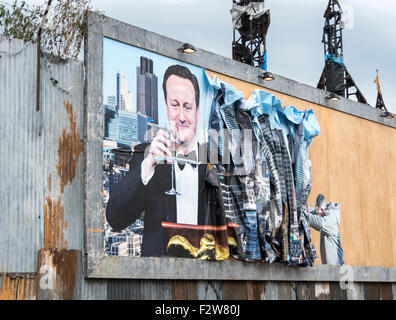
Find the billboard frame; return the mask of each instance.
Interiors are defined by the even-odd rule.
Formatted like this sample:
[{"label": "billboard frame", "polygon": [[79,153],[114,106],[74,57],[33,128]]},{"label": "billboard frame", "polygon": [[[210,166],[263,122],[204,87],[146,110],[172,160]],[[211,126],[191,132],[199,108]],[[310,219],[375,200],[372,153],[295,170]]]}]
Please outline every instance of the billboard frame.
[{"label": "billboard frame", "polygon": [[[259,79],[261,70],[251,66],[198,48],[196,54],[187,54],[178,50],[183,43],[93,12],[88,12],[88,28],[84,48],[84,63],[86,72],[85,93],[84,136],[85,150],[85,243],[84,249],[85,261],[85,277],[92,278],[138,279],[238,280],[305,281],[340,281],[345,274],[339,266],[317,265],[310,268],[297,268],[278,263],[271,264],[259,262],[227,261],[216,261],[163,257],[130,257],[108,256],[104,255],[104,230],[103,183],[102,173],[103,159],[103,38],[108,38],[216,72],[272,90],[385,125],[396,128],[396,118],[390,121],[381,117],[381,112],[367,105],[343,98],[337,103],[326,99],[328,92],[276,75],[274,81],[269,82]],[[375,281],[386,282],[396,278],[396,269],[392,268],[390,273],[381,267],[353,267],[355,281]]]}]

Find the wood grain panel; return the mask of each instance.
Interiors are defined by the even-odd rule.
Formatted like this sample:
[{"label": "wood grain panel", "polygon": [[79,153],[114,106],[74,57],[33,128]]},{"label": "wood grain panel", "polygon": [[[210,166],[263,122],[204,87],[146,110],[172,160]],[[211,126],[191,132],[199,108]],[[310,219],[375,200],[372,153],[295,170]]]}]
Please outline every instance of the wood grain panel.
[{"label": "wood grain panel", "polygon": [[[396,267],[396,233],[392,232],[396,227],[396,216],[393,211],[396,206],[396,129],[321,106],[290,96],[270,90],[233,78],[207,71],[210,77],[216,75],[219,79],[232,85],[243,93],[246,100],[255,89],[262,89],[272,93],[280,100],[283,106],[291,105],[300,110],[313,108],[321,127],[321,134],[314,139],[309,151],[309,157],[312,161],[313,181],[313,186],[311,194],[308,200],[310,206],[314,206],[315,200],[318,193],[323,193],[328,201],[340,202],[341,206],[341,222],[340,231],[346,264],[353,265]],[[320,233],[312,230],[312,239],[320,256]],[[315,263],[321,264],[320,257]]]}]

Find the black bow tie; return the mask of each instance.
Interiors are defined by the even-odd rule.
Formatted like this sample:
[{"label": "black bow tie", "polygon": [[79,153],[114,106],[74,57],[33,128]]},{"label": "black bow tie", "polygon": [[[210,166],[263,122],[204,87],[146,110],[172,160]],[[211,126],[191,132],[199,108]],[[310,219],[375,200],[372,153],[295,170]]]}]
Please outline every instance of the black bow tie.
[{"label": "black bow tie", "polygon": [[[185,156],[184,154],[176,156],[179,158],[188,160],[197,161],[197,156],[196,151],[193,151],[186,155]],[[177,162],[180,169],[181,170],[183,170],[185,166],[185,163],[183,162]],[[191,166],[195,168],[198,165],[190,163]]]}]

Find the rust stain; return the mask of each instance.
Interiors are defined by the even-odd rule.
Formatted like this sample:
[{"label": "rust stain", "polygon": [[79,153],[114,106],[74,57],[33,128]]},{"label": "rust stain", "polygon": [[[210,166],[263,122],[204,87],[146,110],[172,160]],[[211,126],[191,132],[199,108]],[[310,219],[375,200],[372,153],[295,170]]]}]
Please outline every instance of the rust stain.
[{"label": "rust stain", "polygon": [[227,280],[221,282],[222,294],[222,298],[225,300],[247,300],[248,298],[248,293],[247,282],[245,281],[237,281]]},{"label": "rust stain", "polygon": [[[56,166],[60,187],[60,194],[56,195],[52,194],[52,174],[48,176],[48,192],[45,199],[44,208],[44,245],[39,254],[39,267],[42,265],[51,265],[56,272],[56,287],[53,293],[55,299],[73,299],[78,265],[78,253],[67,250],[68,243],[65,237],[65,230],[69,227],[65,217],[65,210],[61,196],[64,192],[66,185],[72,182],[76,175],[79,157],[83,150],[83,145],[80,139],[79,127],[77,126],[76,117],[74,113],[72,104],[68,102],[64,102],[64,106],[68,115],[69,121],[69,129],[64,128],[61,135],[58,139],[58,162]],[[36,281],[38,295],[44,294]]]},{"label": "rust stain", "polygon": [[2,286],[0,290],[0,300],[15,300],[16,298],[16,287],[17,281],[12,281],[8,276],[4,276]]},{"label": "rust stain", "polygon": [[7,274],[2,276],[3,280],[2,282],[2,286],[0,289],[0,300],[32,300],[36,299],[36,277],[33,277],[26,274],[24,275],[19,275],[15,277],[11,276]]},{"label": "rust stain", "polygon": [[59,249],[65,249],[69,246],[65,239],[64,232],[68,226],[64,216],[64,206],[62,205],[60,197],[55,200],[48,196],[44,205],[44,249],[58,248]]},{"label": "rust stain", "polygon": [[58,153],[59,158],[57,166],[57,171],[60,178],[61,192],[62,194],[64,191],[64,189],[67,183],[71,183],[76,175],[78,159],[83,150],[83,146],[80,139],[79,129],[76,122],[76,116],[74,115],[73,108],[72,104],[68,102],[63,102],[69,117],[70,127],[69,131],[63,128],[62,134],[57,141],[59,142]]},{"label": "rust stain", "polygon": [[[76,122],[76,117],[73,111],[73,105],[68,102],[63,102],[69,119],[69,129],[64,128],[61,135],[58,139],[58,162],[56,166],[60,181],[61,194],[63,194],[66,185],[72,182],[76,175],[78,161],[79,157],[83,150],[83,146],[80,139],[79,128]],[[44,206],[44,249],[58,248],[59,249],[65,249],[69,246],[65,238],[64,232],[67,227],[67,222],[64,215],[64,206],[61,201],[61,197],[59,196],[55,198],[47,194]],[[52,173],[48,177],[48,186],[49,194],[52,194]]]},{"label": "rust stain", "polygon": [[49,191],[51,194],[52,190],[52,174],[50,174],[48,178],[48,185]]},{"label": "rust stain", "polygon": [[61,281],[62,285],[61,290],[62,300],[71,300],[74,298],[74,294],[76,282],[77,268],[77,251],[73,250],[69,251],[63,250],[60,251],[56,250],[53,255],[53,262],[55,267],[57,271],[57,276]]},{"label": "rust stain", "polygon": [[247,285],[248,297],[249,300],[263,300],[266,292],[266,282],[260,281],[247,281],[246,284]]},{"label": "rust stain", "polygon": [[104,229],[98,229],[92,228],[88,228],[87,231],[90,232],[95,232],[100,233],[104,232]]},{"label": "rust stain", "polygon": [[173,284],[173,297],[172,295],[173,300],[197,300],[198,298],[198,289],[197,285],[198,285],[197,281],[191,280],[181,280],[179,281],[174,281]]},{"label": "rust stain", "polygon": [[39,251],[38,268],[40,271],[42,266],[47,266],[52,270],[53,282],[53,288],[41,288],[40,281],[44,279],[40,278],[45,276],[45,273],[39,274],[37,282],[37,295],[39,299],[42,298],[54,300],[71,300],[75,298],[75,290],[77,282],[77,278],[79,261],[79,250],[53,249],[48,250],[42,249]]}]

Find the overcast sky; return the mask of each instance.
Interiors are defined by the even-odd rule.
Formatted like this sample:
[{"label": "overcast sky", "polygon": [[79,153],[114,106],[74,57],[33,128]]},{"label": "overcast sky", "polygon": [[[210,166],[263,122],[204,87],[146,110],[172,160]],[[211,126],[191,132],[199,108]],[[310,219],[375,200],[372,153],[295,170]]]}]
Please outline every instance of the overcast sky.
[{"label": "overcast sky", "polygon": [[[231,16],[229,12],[233,0],[146,0],[142,1],[132,0],[92,0],[92,6],[96,9],[102,11],[108,16],[181,41],[191,43],[203,49],[231,58],[232,32]],[[350,73],[371,106],[375,106],[377,91],[374,82],[376,75],[376,69],[379,69],[382,93],[386,106],[392,112],[396,114],[396,0],[339,0],[348,15],[348,29],[344,30],[344,61]],[[316,87],[324,65],[323,45],[321,41],[324,22],[323,14],[329,0],[265,0],[266,7],[271,8],[271,23],[267,38],[268,60],[268,69],[279,75]],[[42,4],[45,0],[27,0],[28,4]]]}]

